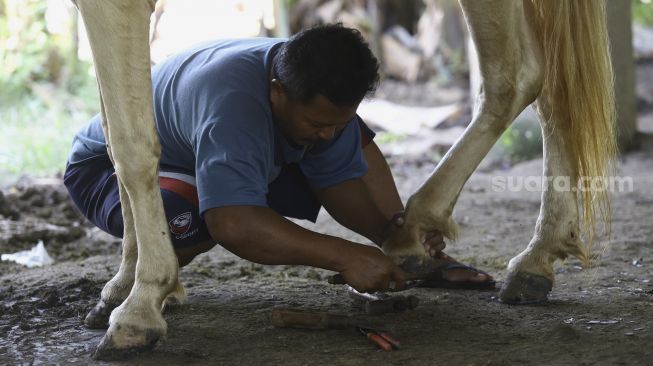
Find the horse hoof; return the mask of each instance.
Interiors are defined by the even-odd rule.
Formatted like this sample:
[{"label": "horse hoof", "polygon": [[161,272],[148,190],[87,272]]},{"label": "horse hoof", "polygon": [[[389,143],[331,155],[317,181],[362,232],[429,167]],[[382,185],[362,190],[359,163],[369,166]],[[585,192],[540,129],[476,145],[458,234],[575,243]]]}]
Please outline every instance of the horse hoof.
[{"label": "horse hoof", "polygon": [[128,359],[152,349],[157,341],[154,341],[150,344],[141,346],[137,346],[126,348],[116,348],[112,345],[110,340],[105,336],[97,347],[92,356],[93,359],[97,361],[115,361]]},{"label": "horse hoof", "polygon": [[[163,331],[152,329],[140,329],[133,326],[123,326],[117,325],[109,329],[100,342],[92,356],[95,360],[107,361],[120,360],[130,358],[138,354],[151,350],[159,339],[163,336]],[[122,342],[115,341],[118,338],[123,338]],[[121,334],[114,334],[113,329]]]},{"label": "horse hoof", "polygon": [[109,318],[111,313],[119,304],[107,303],[101,299],[96,305],[87,315],[84,321],[85,326],[90,329],[105,329],[109,327]]},{"label": "horse hoof", "polygon": [[188,301],[188,297],[185,288],[178,281],[177,284],[172,292],[168,294],[164,301],[164,309],[166,309],[186,304]]},{"label": "horse hoof", "polygon": [[406,273],[422,273],[429,272],[432,268],[432,258],[428,256],[399,256],[394,258],[395,263]]},{"label": "horse hoof", "polygon": [[548,295],[552,289],[553,282],[544,276],[530,274],[523,272],[510,273],[507,278],[500,291],[499,296],[500,300],[504,303],[521,305],[542,303],[547,301]]}]

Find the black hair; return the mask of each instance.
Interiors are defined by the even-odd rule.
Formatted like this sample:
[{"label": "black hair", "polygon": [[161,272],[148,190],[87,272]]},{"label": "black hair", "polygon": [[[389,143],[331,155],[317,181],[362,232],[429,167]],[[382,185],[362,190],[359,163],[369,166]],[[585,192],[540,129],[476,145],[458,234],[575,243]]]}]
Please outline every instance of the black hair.
[{"label": "black hair", "polygon": [[371,94],[375,91],[379,81],[379,63],[359,31],[354,29],[344,27],[341,23],[319,26],[299,32],[282,45],[274,59],[273,68],[273,77],[277,79],[292,99],[305,103],[317,95],[322,95],[338,106],[354,106],[361,102],[365,96]]}]

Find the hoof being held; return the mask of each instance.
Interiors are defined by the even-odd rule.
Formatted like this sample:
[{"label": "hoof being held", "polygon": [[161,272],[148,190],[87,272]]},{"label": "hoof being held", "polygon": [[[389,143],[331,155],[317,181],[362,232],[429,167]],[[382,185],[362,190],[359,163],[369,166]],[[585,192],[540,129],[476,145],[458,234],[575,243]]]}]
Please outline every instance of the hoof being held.
[{"label": "hoof being held", "polygon": [[404,271],[408,273],[421,273],[428,272],[430,268],[431,258],[430,256],[420,256],[417,255],[413,256],[399,256],[393,257],[393,261]]},{"label": "hoof being held", "polygon": [[543,276],[530,274],[523,272],[518,272],[509,274],[499,293],[499,297],[502,302],[509,304],[516,304],[521,305],[542,303],[547,301],[548,295],[552,289],[553,285],[552,281]]},{"label": "hoof being held", "polygon": [[489,291],[496,291],[496,283],[489,274],[483,271],[467,265],[458,262],[442,252],[440,256],[436,258],[428,256],[413,256],[397,257],[396,262],[401,269],[409,274],[416,275],[417,282],[418,287]]},{"label": "hoof being held", "polygon": [[[117,325],[114,327],[112,326],[102,339],[92,356],[93,359],[98,360],[107,361],[127,359],[136,355],[152,349],[156,343],[165,333],[156,329],[147,329],[137,328],[133,326],[123,326]],[[117,338],[122,338],[121,342],[116,341]]]},{"label": "hoof being held", "polygon": [[107,303],[101,299],[96,305],[87,315],[84,321],[85,326],[90,329],[107,329],[109,326],[109,318],[111,313],[116,307],[120,305],[119,303]]}]

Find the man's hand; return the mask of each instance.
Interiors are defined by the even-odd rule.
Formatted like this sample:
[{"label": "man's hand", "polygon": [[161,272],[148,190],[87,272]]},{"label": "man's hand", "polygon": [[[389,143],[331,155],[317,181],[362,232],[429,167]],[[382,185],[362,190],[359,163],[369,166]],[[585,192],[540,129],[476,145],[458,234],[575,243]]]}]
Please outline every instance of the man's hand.
[{"label": "man's hand", "polygon": [[405,274],[391,259],[382,253],[378,248],[359,244],[353,244],[348,249],[347,253],[343,253],[343,258],[346,258],[343,267],[340,271],[346,282],[355,289],[360,292],[386,291],[390,289],[395,290],[402,290],[405,286]]},{"label": "man's hand", "polygon": [[[442,258],[442,256],[447,254],[442,253],[446,246],[443,235],[438,230],[434,230],[421,234],[420,239],[421,243],[424,247],[426,252],[433,258]],[[400,212],[395,214],[391,220],[389,226],[389,230],[398,230],[404,225],[405,221],[405,217],[404,212]]]},{"label": "man's hand", "polygon": [[[341,238],[317,233],[306,229],[284,218],[270,208],[254,206],[227,206],[207,210],[205,214],[206,221],[213,240],[240,257],[257,263],[274,265],[283,264],[308,265],[342,273],[346,282],[359,291],[384,291],[390,288],[401,289],[405,288],[405,276],[401,269],[378,248],[355,243]],[[253,221],[257,225],[250,225]]]}]

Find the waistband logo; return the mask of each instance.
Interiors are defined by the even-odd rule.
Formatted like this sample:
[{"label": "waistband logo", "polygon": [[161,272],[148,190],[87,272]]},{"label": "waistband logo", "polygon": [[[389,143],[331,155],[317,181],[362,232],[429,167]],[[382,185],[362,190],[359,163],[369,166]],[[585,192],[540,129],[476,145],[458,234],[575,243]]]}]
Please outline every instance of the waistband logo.
[{"label": "waistband logo", "polygon": [[186,212],[178,215],[169,222],[169,226],[172,234],[179,235],[186,233],[190,228],[192,221],[192,216],[191,212]]}]

